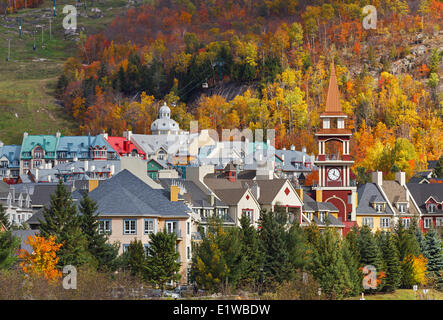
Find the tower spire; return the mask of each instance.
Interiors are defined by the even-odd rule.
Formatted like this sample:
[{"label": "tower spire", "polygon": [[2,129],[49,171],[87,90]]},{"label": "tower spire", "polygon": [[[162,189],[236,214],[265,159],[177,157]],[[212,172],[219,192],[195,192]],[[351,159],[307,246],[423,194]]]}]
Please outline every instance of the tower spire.
[{"label": "tower spire", "polygon": [[343,114],[343,113],[340,102],[340,96],[336,77],[334,61],[332,59],[330,77],[328,90],[325,113],[328,114]]}]

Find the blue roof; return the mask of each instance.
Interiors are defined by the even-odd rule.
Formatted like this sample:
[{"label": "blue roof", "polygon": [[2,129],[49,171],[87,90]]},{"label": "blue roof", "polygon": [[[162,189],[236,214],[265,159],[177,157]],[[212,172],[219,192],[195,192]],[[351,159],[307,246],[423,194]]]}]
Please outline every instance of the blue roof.
[{"label": "blue roof", "polygon": [[4,156],[11,162],[15,160],[19,161],[20,160],[20,156],[21,146],[19,145],[2,145],[4,146],[0,147],[0,158]]},{"label": "blue roof", "polygon": [[[67,157],[73,157],[74,153],[81,155],[82,152],[90,152],[89,151],[89,148],[98,146],[102,148],[105,146],[108,152],[115,152],[115,151],[108,142],[104,139],[102,135],[98,135],[96,136],[61,136],[57,150],[58,151],[65,151],[73,154],[68,154]],[[90,154],[88,153],[88,158]]]}]

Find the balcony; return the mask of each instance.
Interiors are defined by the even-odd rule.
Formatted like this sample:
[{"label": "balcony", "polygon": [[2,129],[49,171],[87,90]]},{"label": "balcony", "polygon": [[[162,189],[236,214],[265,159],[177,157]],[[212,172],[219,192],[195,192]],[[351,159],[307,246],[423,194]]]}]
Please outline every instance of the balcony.
[{"label": "balcony", "polygon": [[180,229],[175,229],[177,230],[171,230],[173,231],[169,230],[167,232],[168,234],[172,233],[176,233],[175,234],[177,238],[177,241],[179,241],[183,240],[182,233]]}]

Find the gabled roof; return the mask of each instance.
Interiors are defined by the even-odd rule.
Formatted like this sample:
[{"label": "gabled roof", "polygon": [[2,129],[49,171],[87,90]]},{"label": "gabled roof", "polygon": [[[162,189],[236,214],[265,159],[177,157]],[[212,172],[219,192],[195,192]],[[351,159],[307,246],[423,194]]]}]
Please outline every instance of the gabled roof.
[{"label": "gabled roof", "polygon": [[406,197],[406,189],[398,182],[394,180],[383,180],[382,184],[382,188],[388,198],[389,202],[393,205],[394,209],[397,214],[401,214],[400,213],[395,205],[397,203],[409,203],[409,213],[418,215],[418,212],[412,201],[408,201]]},{"label": "gabled roof", "polygon": [[408,183],[407,186],[412,196],[416,202],[422,212],[423,213],[427,212],[426,207],[426,201],[431,197],[438,202],[443,202],[443,184],[426,184],[412,183]]},{"label": "gabled roof", "polygon": [[[5,157],[11,162],[15,160],[20,160],[20,156],[21,146],[19,145],[2,145],[4,146],[0,146],[0,158]],[[11,166],[11,164],[8,165]]]},{"label": "gabled roof", "polygon": [[[58,183],[38,183],[33,185],[33,191],[31,195],[32,206],[45,206],[49,204],[51,199],[51,195],[54,194],[57,188]],[[72,192],[73,188],[72,184],[65,184],[65,185],[68,190],[68,192]]]},{"label": "gabled roof", "polygon": [[107,138],[107,142],[111,145],[112,148],[122,156],[123,155],[131,154],[134,150],[140,155],[143,157],[147,156],[146,155],[144,151],[140,149],[130,141],[123,137],[122,137],[111,136]]},{"label": "gabled roof", "polygon": [[237,205],[238,203],[248,190],[244,188],[240,188],[238,189],[222,189],[214,190],[214,193],[225,203],[229,205]]},{"label": "gabled roof", "polygon": [[356,211],[357,214],[393,214],[393,213],[389,205],[386,205],[386,211],[383,213],[377,213],[375,209],[373,208],[372,203],[388,203],[388,200],[384,198],[382,194],[375,183],[367,183],[362,185],[357,188],[358,198],[358,205]]},{"label": "gabled roof", "polygon": [[97,202],[99,214],[103,216],[155,216],[178,217],[186,217],[191,210],[181,202],[171,202],[167,196],[167,193],[162,189],[154,189],[127,170],[125,169],[110,179],[104,181],[95,189],[89,193],[90,198]]}]

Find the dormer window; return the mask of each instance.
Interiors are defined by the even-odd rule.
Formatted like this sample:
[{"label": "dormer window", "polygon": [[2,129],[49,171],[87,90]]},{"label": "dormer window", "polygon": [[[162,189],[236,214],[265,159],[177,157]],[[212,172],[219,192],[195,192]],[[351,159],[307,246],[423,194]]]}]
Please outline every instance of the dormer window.
[{"label": "dormer window", "polygon": [[319,212],[319,219],[321,222],[325,222],[327,214],[327,212]]},{"label": "dormer window", "polygon": [[399,212],[402,213],[406,213],[407,209],[407,205],[404,203],[398,203],[397,206]]},{"label": "dormer window", "polygon": [[385,211],[384,208],[384,204],[382,203],[376,203],[375,205],[375,209],[377,213],[381,213]]},{"label": "dormer window", "polygon": [[345,125],[344,127],[345,124],[344,119],[338,119],[337,122],[337,128],[340,129],[344,129]]},{"label": "dormer window", "polygon": [[429,203],[427,209],[429,213],[432,213],[436,212],[437,206],[436,204],[432,203],[430,205]]}]

